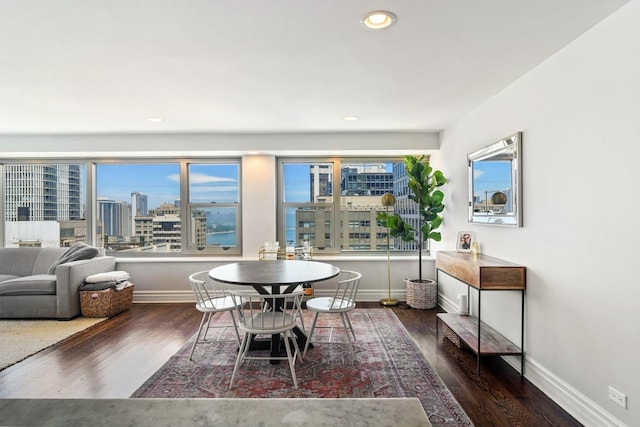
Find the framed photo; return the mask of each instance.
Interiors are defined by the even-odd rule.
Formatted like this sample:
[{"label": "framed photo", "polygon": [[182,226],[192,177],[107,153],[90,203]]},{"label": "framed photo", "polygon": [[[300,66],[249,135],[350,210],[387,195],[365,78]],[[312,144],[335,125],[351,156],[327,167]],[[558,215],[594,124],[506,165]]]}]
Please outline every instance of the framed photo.
[{"label": "framed photo", "polygon": [[458,234],[458,238],[456,248],[457,252],[471,252],[472,246],[475,240],[475,233],[468,231],[460,231]]}]

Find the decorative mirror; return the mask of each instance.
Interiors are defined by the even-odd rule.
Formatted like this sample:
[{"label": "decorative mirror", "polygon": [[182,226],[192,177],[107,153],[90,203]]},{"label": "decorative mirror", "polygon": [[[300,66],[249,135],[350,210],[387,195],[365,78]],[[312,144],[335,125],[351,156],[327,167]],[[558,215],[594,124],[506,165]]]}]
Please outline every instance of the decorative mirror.
[{"label": "decorative mirror", "polygon": [[522,227],[521,180],[521,149],[522,133],[519,132],[472,153],[468,154],[469,204],[469,222],[473,223],[499,225],[517,227]]}]

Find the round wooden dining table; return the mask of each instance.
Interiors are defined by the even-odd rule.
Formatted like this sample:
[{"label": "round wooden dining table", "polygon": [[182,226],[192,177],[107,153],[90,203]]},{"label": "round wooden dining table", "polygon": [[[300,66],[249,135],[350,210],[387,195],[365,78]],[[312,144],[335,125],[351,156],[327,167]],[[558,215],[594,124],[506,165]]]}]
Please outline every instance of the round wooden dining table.
[{"label": "round wooden dining table", "polygon": [[[327,280],[337,276],[340,272],[339,268],[331,264],[316,261],[298,260],[262,260],[260,261],[243,261],[215,267],[209,271],[209,275],[213,280],[223,283],[238,285],[251,286],[258,292],[262,294],[273,294],[290,293],[299,286]],[[280,345],[280,334],[272,335],[271,344],[267,343],[271,350],[272,355],[277,356],[281,354]],[[307,337],[300,328],[296,327],[293,331],[296,336],[300,349],[305,346]],[[249,349],[265,349],[264,343],[253,339]]]}]

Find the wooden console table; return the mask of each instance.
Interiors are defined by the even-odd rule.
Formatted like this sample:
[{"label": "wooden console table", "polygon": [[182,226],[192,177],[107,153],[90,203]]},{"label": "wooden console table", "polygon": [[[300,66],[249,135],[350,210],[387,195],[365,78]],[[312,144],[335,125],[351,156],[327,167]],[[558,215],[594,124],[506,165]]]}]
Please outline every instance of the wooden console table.
[{"label": "wooden console table", "polygon": [[[477,255],[450,251],[439,251],[436,255],[436,282],[440,281],[438,275],[442,272],[466,284],[468,297],[472,287],[477,291],[477,317],[448,313],[437,313],[436,318],[436,332],[439,320],[455,333],[461,341],[477,354],[477,376],[480,372],[480,355],[519,355],[521,359],[521,378],[524,373],[524,301],[526,285],[526,267],[481,254]],[[481,296],[483,291],[521,291],[521,346],[517,346],[481,320]]]}]

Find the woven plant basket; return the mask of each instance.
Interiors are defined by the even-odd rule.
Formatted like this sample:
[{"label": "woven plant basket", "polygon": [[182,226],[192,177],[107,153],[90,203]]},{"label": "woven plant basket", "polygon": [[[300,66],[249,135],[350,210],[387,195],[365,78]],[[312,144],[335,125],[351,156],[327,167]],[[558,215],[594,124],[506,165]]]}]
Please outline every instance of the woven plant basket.
[{"label": "woven plant basket", "polygon": [[409,279],[405,279],[407,291],[407,303],[410,307],[418,309],[431,309],[436,307],[437,301],[437,293],[436,282],[432,280],[422,281],[425,283],[416,282]]}]

